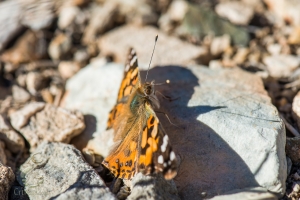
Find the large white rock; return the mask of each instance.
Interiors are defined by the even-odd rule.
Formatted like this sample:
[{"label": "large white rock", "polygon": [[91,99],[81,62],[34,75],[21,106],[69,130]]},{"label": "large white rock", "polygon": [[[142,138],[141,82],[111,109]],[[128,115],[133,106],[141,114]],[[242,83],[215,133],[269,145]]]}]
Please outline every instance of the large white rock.
[{"label": "large white rock", "polygon": [[[162,99],[159,95],[161,103],[161,111],[166,112],[174,124],[184,127],[184,129],[171,125],[163,115],[158,115],[171,141],[180,161],[178,174],[174,179],[178,189],[179,195],[182,199],[198,199],[205,191],[208,198],[234,190],[238,189],[261,186],[275,193],[283,194],[285,189],[285,182],[287,174],[285,154],[285,129],[276,109],[271,103],[260,78],[238,69],[214,70],[199,66],[182,67],[178,66],[166,66],[152,68],[149,72],[148,80],[154,80],[159,83],[169,79],[171,84],[156,87],[163,95],[180,98],[171,102]],[[67,86],[68,94],[65,98],[64,106],[68,108],[76,108],[89,115],[96,117],[97,121],[94,125],[86,124],[89,131],[89,138],[95,138],[90,141],[95,151],[104,154],[107,147],[107,135],[103,134],[105,129],[108,113],[115,103],[118,90],[123,74],[123,66],[115,64],[100,65],[96,63],[83,69],[68,81]],[[82,142],[86,136],[82,135],[78,141]],[[146,72],[141,72],[143,78]]]}]

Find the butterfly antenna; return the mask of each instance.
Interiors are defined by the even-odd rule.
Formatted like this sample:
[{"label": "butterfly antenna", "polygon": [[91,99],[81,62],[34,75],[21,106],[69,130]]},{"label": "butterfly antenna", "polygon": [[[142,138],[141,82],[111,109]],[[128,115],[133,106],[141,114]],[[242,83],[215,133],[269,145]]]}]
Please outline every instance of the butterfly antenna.
[{"label": "butterfly antenna", "polygon": [[155,42],[151,57],[149,65],[146,76],[145,81],[146,83],[148,74],[150,68],[152,59],[155,49],[156,43],[158,39],[158,35],[156,35],[155,40]]}]

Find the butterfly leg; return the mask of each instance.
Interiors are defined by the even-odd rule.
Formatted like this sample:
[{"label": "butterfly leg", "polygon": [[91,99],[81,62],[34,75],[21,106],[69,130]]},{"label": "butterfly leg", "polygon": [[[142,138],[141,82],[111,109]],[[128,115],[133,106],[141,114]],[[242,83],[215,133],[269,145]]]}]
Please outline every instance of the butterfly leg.
[{"label": "butterfly leg", "polygon": [[165,116],[168,120],[170,124],[176,126],[178,128],[183,128],[177,125],[172,122],[171,121],[169,117],[166,113],[159,111],[154,111],[157,113],[164,114]]},{"label": "butterfly leg", "polygon": [[164,96],[161,92],[157,91],[155,91],[155,94],[159,94],[160,95],[165,99],[171,101],[169,102],[176,100],[180,98],[180,97],[173,98],[169,96]]}]

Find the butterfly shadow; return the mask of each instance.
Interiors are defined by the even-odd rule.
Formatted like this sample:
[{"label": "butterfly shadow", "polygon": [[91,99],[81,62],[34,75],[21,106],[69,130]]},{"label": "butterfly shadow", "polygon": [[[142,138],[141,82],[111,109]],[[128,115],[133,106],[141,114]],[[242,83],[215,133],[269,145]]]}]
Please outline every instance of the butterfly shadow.
[{"label": "butterfly shadow", "polygon": [[[208,126],[197,119],[201,115],[215,112],[226,107],[222,106],[206,105],[199,105],[200,100],[195,103],[195,99],[202,97],[197,95],[197,91],[201,89],[201,82],[192,71],[187,68],[179,66],[163,66],[150,69],[147,82],[155,80],[155,83],[161,83],[170,80],[170,84],[161,85],[154,87],[158,92],[177,100],[169,101],[158,95],[161,105],[159,111],[167,114],[171,122],[178,126],[173,126],[163,114],[157,114],[166,132],[170,136],[171,143],[178,156],[180,165],[179,166],[178,174],[174,179],[178,189],[179,194],[182,199],[201,199],[201,192],[207,192],[207,198],[233,190],[248,187],[254,187],[259,186],[253,174],[240,156],[220,137],[219,133],[215,132],[213,127]],[[142,70],[141,75],[143,81],[146,73],[146,72]],[[215,126],[223,125],[221,122]]]}]

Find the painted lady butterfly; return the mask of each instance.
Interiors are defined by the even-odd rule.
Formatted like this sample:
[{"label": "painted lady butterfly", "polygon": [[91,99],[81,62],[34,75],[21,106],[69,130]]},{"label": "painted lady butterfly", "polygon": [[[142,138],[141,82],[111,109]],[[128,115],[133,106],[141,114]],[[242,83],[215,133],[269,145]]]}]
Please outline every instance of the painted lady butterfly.
[{"label": "painted lady butterfly", "polygon": [[142,84],[138,67],[137,57],[134,50],[130,49],[126,66],[123,80],[120,87],[117,100],[115,107],[111,110],[107,124],[107,129],[113,128],[115,133],[114,138],[115,145],[110,153],[103,162],[103,165],[109,169],[115,177],[130,180],[137,172],[141,172],[146,175],[154,173],[162,173],[166,179],[171,179],[175,177],[177,173],[177,165],[176,156],[170,145],[169,140],[154,111],[153,108],[159,108],[160,105],[154,90],[154,81]]}]

